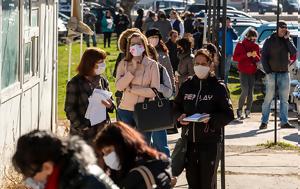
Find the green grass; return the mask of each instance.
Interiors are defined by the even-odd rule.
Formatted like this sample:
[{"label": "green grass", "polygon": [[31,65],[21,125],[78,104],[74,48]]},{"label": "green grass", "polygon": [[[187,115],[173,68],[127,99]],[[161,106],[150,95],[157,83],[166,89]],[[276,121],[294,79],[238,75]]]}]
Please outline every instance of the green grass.
[{"label": "green grass", "polygon": [[[66,87],[68,76],[68,64],[69,50],[69,46],[64,44],[60,44],[58,48],[58,118],[61,119],[66,119],[66,116],[64,110],[65,97],[66,91]],[[98,47],[105,50],[105,51],[109,53],[109,54],[106,60],[106,66],[107,64],[106,72],[106,76],[110,83],[110,89],[114,94],[115,90],[114,78],[112,75],[114,68],[115,62],[119,53],[117,50],[116,42],[116,38],[114,35],[112,38],[111,47],[109,48],[104,49],[103,46],[103,37],[101,34],[101,36],[97,38],[97,47]],[[76,69],[80,61],[80,43],[81,42],[77,41],[72,44],[72,53],[71,74],[71,78],[76,75]],[[83,53],[86,48],[86,45],[84,41],[83,44]],[[114,113],[110,116],[115,117]]]},{"label": "green grass", "polygon": [[277,144],[273,143],[275,142],[267,141],[267,143],[261,144],[256,145],[259,146],[272,149],[279,150],[296,150],[300,152],[300,147],[287,143],[283,142],[277,142]]}]

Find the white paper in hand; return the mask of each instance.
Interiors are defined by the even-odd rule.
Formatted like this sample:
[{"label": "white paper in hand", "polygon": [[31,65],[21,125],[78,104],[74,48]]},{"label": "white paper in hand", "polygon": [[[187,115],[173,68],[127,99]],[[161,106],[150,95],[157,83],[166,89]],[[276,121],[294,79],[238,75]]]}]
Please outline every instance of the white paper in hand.
[{"label": "white paper in hand", "polygon": [[210,115],[208,114],[202,113],[204,114],[197,113],[195,114],[194,114],[183,119],[183,121],[192,122],[203,122],[210,119]]},{"label": "white paper in hand", "polygon": [[104,90],[98,89],[94,89],[93,93],[89,98],[89,103],[85,116],[85,118],[90,120],[91,124],[91,126],[93,126],[97,124],[102,122],[107,119],[106,114],[106,107],[102,104],[102,100],[106,100],[111,98],[112,94],[111,92]]}]

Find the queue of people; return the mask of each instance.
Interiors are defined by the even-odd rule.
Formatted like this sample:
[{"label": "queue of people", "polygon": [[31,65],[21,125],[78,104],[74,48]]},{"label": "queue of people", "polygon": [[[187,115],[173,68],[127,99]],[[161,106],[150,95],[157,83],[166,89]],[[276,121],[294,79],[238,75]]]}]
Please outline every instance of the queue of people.
[{"label": "queue of people", "polygon": [[[12,159],[14,167],[27,178],[25,183],[34,189],[38,187],[45,189],[78,188],[82,189],[103,188],[146,189],[154,188],[161,189],[171,189],[177,181],[172,174],[170,158],[171,154],[167,141],[167,130],[142,131],[137,123],[135,109],[136,105],[141,103],[146,110],[148,102],[163,99],[170,101],[176,127],[181,128],[182,136],[187,142],[187,148],[183,163],[189,188],[206,189],[216,189],[217,173],[219,163],[222,138],[221,130],[234,119],[234,113],[226,83],[216,77],[217,68],[220,61],[220,54],[217,47],[211,43],[199,45],[199,49],[194,49],[189,35],[184,36],[184,32],[192,33],[192,15],[188,14],[184,25],[175,10],[170,12],[171,20],[168,21],[163,13],[159,13],[159,21],[156,21],[154,12],[149,12],[147,22],[143,23],[143,11],[139,11],[138,21],[135,28],[127,29],[121,17],[125,17],[120,9],[120,17],[118,21],[124,24],[124,28],[115,26],[118,30],[118,46],[120,53],[115,66],[115,84],[117,92],[115,104],[113,97],[103,95],[100,102],[92,102],[91,97],[98,89],[105,94],[109,93],[109,83],[103,75],[106,70],[105,62],[107,55],[105,51],[98,48],[89,48],[85,51],[77,68],[78,74],[67,83],[65,110],[67,117],[70,121],[70,135],[68,139],[62,140],[47,132],[41,131],[33,131],[24,135],[18,140],[17,149]],[[250,117],[252,103],[255,73],[257,69],[257,63],[262,57],[268,80],[273,81],[273,72],[283,79],[288,80],[286,65],[280,62],[276,53],[285,53],[285,58],[296,53],[293,43],[289,39],[284,21],[278,34],[272,35],[265,44],[262,56],[256,43],[257,33],[254,29],[248,31],[245,40],[239,42],[234,52],[230,47],[226,54],[226,63],[233,54],[233,59],[238,62],[242,92],[239,101],[237,112],[239,118],[243,117],[243,106],[247,98],[245,117]],[[93,125],[86,116],[90,103],[96,103],[101,106],[106,119]],[[110,46],[111,33],[114,27],[111,12],[107,12],[102,21],[105,31],[105,45]],[[268,83],[267,94],[263,107],[262,130],[267,127],[268,117],[273,88]],[[286,86],[280,85],[284,89],[280,92],[282,101],[280,116],[283,128],[289,127],[286,117]],[[230,27],[230,20],[227,20],[227,36],[229,41],[235,38],[236,32]],[[204,114],[208,117],[199,122],[189,121],[188,117],[197,114]],[[108,113],[116,112],[117,122],[112,123]],[[170,24],[166,30],[161,30],[152,27]],[[273,42],[277,45],[279,49],[269,50]],[[39,148],[46,145],[50,148]],[[185,31],[184,26],[190,26]],[[280,43],[275,42],[279,37]]]}]

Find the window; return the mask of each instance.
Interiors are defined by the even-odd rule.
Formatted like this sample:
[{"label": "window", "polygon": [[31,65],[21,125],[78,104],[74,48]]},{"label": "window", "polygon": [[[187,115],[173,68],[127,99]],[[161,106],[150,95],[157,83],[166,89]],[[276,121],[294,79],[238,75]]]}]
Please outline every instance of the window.
[{"label": "window", "polygon": [[[23,73],[24,82],[27,82],[33,76],[37,75],[38,69],[38,63],[37,65],[38,57],[38,43],[39,27],[38,29],[39,22],[38,18],[39,14],[38,4],[35,1],[31,0],[24,0],[24,49],[23,47],[24,54],[24,58],[23,56],[24,62]],[[34,8],[31,7],[34,6]]]},{"label": "window", "polygon": [[2,28],[2,32],[1,37],[2,37],[0,65],[2,69],[1,72],[1,89],[5,88],[13,84],[19,80],[18,76],[19,68],[19,0],[2,0],[2,14],[1,18]]},{"label": "window", "polygon": [[260,42],[264,40],[270,36],[276,29],[275,27],[275,29],[271,29],[265,30],[261,33],[257,41]]}]

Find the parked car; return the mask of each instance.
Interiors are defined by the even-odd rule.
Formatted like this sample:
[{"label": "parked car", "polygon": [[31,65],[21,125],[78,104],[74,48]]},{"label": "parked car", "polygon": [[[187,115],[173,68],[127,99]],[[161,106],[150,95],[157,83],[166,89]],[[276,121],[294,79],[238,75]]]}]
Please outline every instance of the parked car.
[{"label": "parked car", "polygon": [[288,14],[292,14],[294,12],[298,12],[299,8],[299,4],[300,5],[298,0],[283,0],[282,3],[283,8],[283,12],[287,12]]},{"label": "parked car", "polygon": [[61,18],[58,18],[57,22],[58,32],[58,39],[60,42],[64,42],[66,40],[67,34],[67,29],[65,24],[65,20],[64,22]]},{"label": "parked car", "polygon": [[[190,4],[186,6],[186,11],[192,12],[193,13],[197,13],[201,11],[205,11],[206,9],[206,5],[204,4],[199,4],[193,3],[195,4]],[[227,6],[227,10],[237,10],[237,9],[231,6]]]},{"label": "parked car", "polygon": [[[277,0],[250,0],[248,3],[248,9],[252,12],[258,12],[259,14],[263,14],[267,12],[274,12],[276,15],[277,11]],[[282,9],[282,5],[280,2],[279,9],[279,13],[281,13],[283,8]],[[245,8],[245,4],[243,2],[243,8]]]},{"label": "parked car", "polygon": [[251,27],[256,29],[257,28],[262,25],[260,24],[262,23],[250,22],[233,22],[233,23],[232,27],[238,32],[238,36],[240,36],[247,28]]},{"label": "parked car", "polygon": [[[270,23],[266,23],[262,24],[258,27],[256,29],[258,33],[258,35],[257,42],[260,43],[268,37],[274,32],[276,31],[276,22],[268,22]],[[289,30],[294,30],[298,29],[298,23],[296,22],[288,22],[287,25]],[[239,37],[239,40],[243,40],[244,39],[246,34],[250,28],[249,26]]]},{"label": "parked car", "polygon": [[164,8],[159,10],[163,11],[164,11],[164,12],[168,18],[170,17],[170,13],[172,10],[176,10],[179,14],[183,13],[185,11],[185,7],[173,7],[171,8]]}]

